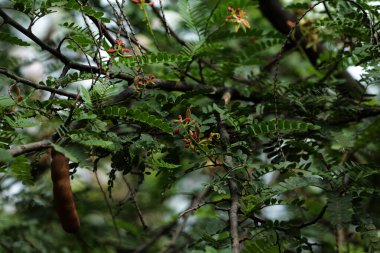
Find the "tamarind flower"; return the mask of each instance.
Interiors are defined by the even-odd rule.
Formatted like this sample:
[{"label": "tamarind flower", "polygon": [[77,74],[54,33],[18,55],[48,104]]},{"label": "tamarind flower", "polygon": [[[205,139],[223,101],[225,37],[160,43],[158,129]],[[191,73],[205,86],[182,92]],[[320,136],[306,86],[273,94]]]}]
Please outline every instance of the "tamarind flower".
[{"label": "tamarind flower", "polygon": [[[156,85],[154,81],[155,75],[150,73],[149,78],[142,76],[139,75],[135,76],[134,80],[134,84],[138,92],[139,91],[143,91],[148,86],[152,86]],[[128,56],[123,56],[126,57],[130,57],[130,55]],[[175,120],[174,123],[176,123]]]},{"label": "tamarind flower", "polygon": [[120,45],[121,47],[125,47],[125,43],[120,39],[118,39],[117,41],[116,39],[116,44]]},{"label": "tamarind flower", "polygon": [[130,49],[125,48],[126,44],[120,39],[117,39],[115,42],[116,48],[111,48],[106,51],[109,53],[116,53],[121,57],[132,57],[132,55],[126,54],[123,53],[129,53],[130,51]]},{"label": "tamarind flower", "polygon": [[241,27],[244,31],[245,32],[247,27],[249,30],[251,27],[246,15],[246,14],[242,9],[238,8],[235,9],[229,6],[228,5],[228,10],[231,14],[226,17],[226,21],[229,22],[234,23],[235,25],[235,32],[238,32]]}]

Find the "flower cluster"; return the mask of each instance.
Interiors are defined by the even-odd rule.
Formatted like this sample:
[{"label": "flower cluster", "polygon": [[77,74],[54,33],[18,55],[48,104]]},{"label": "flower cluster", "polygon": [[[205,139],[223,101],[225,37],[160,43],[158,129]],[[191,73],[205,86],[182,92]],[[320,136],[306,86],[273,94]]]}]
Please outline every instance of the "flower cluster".
[{"label": "flower cluster", "polygon": [[118,39],[115,44],[116,48],[111,48],[106,51],[111,54],[112,54],[116,53],[118,56],[125,57],[132,57],[132,55],[128,54],[131,50],[127,48],[126,47],[125,43],[122,40]]},{"label": "flower cluster", "polygon": [[155,75],[154,74],[150,74],[148,78],[144,77],[142,77],[138,75],[134,78],[134,84],[136,88],[137,91],[141,91],[145,90],[145,88],[149,85],[155,85],[154,81],[155,77]]},{"label": "flower cluster", "polygon": [[135,4],[139,4],[140,6],[140,8],[144,8],[144,5],[147,4],[150,6],[152,6],[155,4],[153,3],[155,2],[151,1],[148,3],[145,2],[145,0],[131,0],[131,2]]},{"label": "flower cluster", "polygon": [[226,21],[235,24],[235,32],[238,32],[241,27],[244,31],[246,31],[246,28],[250,29],[251,28],[249,23],[247,19],[247,17],[245,13],[242,9],[238,8],[235,9],[229,6],[228,9],[228,10],[230,13],[231,14],[226,17]]},{"label": "flower cluster", "polygon": [[182,115],[178,115],[178,119],[173,119],[173,123],[178,125],[174,128],[173,133],[180,136],[180,140],[184,141],[185,147],[194,151],[194,152],[198,149],[204,149],[203,145],[206,145],[211,142],[219,139],[220,138],[218,133],[211,133],[208,138],[202,133],[199,125],[196,120],[191,118],[191,109],[189,108],[186,112],[186,117],[182,117]]}]

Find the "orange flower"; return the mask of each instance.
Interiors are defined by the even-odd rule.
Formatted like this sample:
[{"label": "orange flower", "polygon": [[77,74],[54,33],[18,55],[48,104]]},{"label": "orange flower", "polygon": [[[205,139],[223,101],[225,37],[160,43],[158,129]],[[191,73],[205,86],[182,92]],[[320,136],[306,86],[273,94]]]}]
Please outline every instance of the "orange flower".
[{"label": "orange flower", "polygon": [[242,9],[238,8],[235,9],[231,7],[228,7],[228,11],[232,14],[226,17],[226,21],[229,22],[234,23],[235,25],[235,32],[238,32],[241,27],[245,32],[247,27],[249,30],[250,28],[250,24],[247,18],[246,14]]}]

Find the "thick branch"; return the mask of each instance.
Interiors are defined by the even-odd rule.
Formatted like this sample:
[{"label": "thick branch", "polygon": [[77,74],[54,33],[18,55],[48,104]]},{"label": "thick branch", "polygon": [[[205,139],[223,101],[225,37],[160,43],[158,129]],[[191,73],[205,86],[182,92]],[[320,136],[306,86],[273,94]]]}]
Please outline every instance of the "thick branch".
[{"label": "thick branch", "polygon": [[236,183],[231,179],[230,179],[228,183],[229,183],[229,188],[231,196],[231,206],[229,211],[230,223],[230,232],[232,240],[232,245],[233,253],[239,253],[240,251],[240,243],[238,229],[238,216],[239,200],[238,187]]},{"label": "thick branch", "polygon": [[0,67],[0,74],[4,75],[20,83],[26,84],[27,85],[36,89],[43,90],[58,94],[64,96],[69,97],[75,99],[79,96],[76,94],[65,91],[66,90],[57,89],[47,86],[34,83],[28,80],[18,76],[10,72],[9,72],[4,68]]},{"label": "thick branch", "polygon": [[17,156],[30,152],[34,151],[39,150],[50,147],[50,140],[44,140],[36,142],[27,144],[26,144],[14,147],[8,150],[9,153],[13,156]]}]

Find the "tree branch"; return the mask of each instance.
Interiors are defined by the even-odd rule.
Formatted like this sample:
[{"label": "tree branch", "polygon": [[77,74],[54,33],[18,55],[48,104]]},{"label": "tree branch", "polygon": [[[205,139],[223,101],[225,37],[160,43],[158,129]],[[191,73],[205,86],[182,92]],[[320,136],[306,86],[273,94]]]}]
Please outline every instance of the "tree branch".
[{"label": "tree branch", "polygon": [[48,140],[41,140],[43,141],[39,141],[27,144],[20,145],[12,148],[7,151],[13,156],[17,156],[30,152],[43,149],[48,148],[51,146],[50,143],[52,141]]},{"label": "tree branch", "polygon": [[[233,178],[236,174],[232,171],[233,169],[233,161],[231,155],[226,155],[224,159],[224,163],[227,167],[231,177],[228,181],[229,189],[231,197],[231,203],[229,211],[230,230],[230,234],[232,242],[232,249],[233,253],[240,253],[240,244],[238,228],[238,220],[239,198],[239,190],[237,185]],[[219,130],[221,138],[221,143],[225,152],[230,154],[229,142],[230,138],[228,133],[226,127],[224,120],[220,114],[219,116]],[[225,91],[227,92],[221,97],[225,104],[228,104],[232,96],[229,91]]]},{"label": "tree branch", "polygon": [[236,183],[231,179],[227,182],[229,183],[229,188],[231,196],[231,207],[229,211],[230,223],[230,232],[232,239],[232,245],[233,253],[239,253],[240,251],[240,243],[238,229],[238,217],[239,199],[238,188]]},{"label": "tree branch", "polygon": [[54,88],[47,86],[34,83],[28,80],[18,76],[6,70],[5,68],[1,67],[0,68],[0,74],[4,75],[20,83],[26,84],[27,85],[36,89],[48,91],[52,93],[56,93],[57,94],[75,99],[79,96],[78,95],[73,93],[68,92],[63,90]]}]

